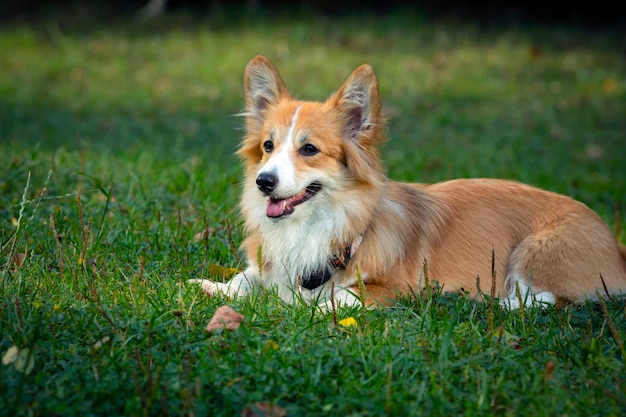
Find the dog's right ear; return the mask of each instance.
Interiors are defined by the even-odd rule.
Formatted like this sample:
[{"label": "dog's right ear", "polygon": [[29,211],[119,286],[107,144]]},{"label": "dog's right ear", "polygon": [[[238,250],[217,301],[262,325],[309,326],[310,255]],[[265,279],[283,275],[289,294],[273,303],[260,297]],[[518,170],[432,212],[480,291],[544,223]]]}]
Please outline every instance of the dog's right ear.
[{"label": "dog's right ear", "polygon": [[244,88],[246,103],[246,111],[249,121],[253,121],[262,122],[265,117],[265,110],[269,107],[275,104],[282,98],[290,96],[288,91],[277,70],[271,62],[264,56],[258,55],[249,62],[246,67],[244,77]]}]

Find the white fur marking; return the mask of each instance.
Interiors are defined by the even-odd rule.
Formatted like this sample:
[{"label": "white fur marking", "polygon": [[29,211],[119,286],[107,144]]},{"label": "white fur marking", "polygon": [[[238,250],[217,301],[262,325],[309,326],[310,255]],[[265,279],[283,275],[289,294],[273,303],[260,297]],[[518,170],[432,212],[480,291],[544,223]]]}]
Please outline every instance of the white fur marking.
[{"label": "white fur marking", "polygon": [[286,140],[286,143],[290,144],[292,147],[295,141],[293,135],[296,123],[301,106],[298,106],[292,118],[292,119],[288,132]]},{"label": "white fur marking", "polygon": [[[341,287],[335,287],[334,295],[335,303],[336,308],[356,306],[361,305],[361,301],[357,296],[353,294],[351,290]],[[332,312],[332,303],[330,299],[317,305],[323,313]],[[327,294],[328,299],[331,294]]]},{"label": "white fur marking", "polygon": [[216,282],[204,279],[189,279],[187,283],[200,284],[203,292],[208,295],[213,295],[220,293],[230,297],[235,297],[248,295],[252,287],[259,284],[259,277],[258,268],[255,266],[250,266],[244,271],[238,274],[229,281],[224,283]]},{"label": "white fur marking", "polygon": [[516,282],[519,289],[522,303],[526,307],[536,306],[539,307],[544,307],[548,304],[554,304],[556,301],[555,295],[548,291],[538,292],[534,292],[532,288],[521,277],[514,275],[509,275],[506,280],[506,286],[510,288],[507,297],[500,300],[500,304],[505,307],[511,309],[519,309],[521,305],[516,289]]},{"label": "white fur marking", "polygon": [[295,167],[290,156],[295,143],[294,133],[296,124],[301,106],[298,106],[294,114],[282,147],[279,152],[272,156],[270,158],[260,171],[259,173],[275,173],[278,178],[278,186],[276,190],[276,194],[281,197],[285,198],[296,194],[300,191],[297,186],[296,181],[296,174]]}]

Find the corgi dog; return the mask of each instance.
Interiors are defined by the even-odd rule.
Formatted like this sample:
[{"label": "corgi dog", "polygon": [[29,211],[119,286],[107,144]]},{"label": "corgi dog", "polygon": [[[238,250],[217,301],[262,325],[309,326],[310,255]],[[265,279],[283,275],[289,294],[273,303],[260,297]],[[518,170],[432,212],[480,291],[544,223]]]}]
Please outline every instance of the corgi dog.
[{"label": "corgi dog", "polygon": [[567,197],[508,180],[484,179],[459,179],[430,185],[395,182],[387,179],[378,150],[386,138],[377,78],[370,65],[359,66],[326,102],[299,101],[291,95],[273,64],[261,55],[248,62],[244,76],[246,131],[239,153],[246,171],[240,205],[245,222],[247,267],[227,283],[198,279],[190,281],[201,285],[203,292],[234,297],[249,294],[254,287],[277,288],[281,298],[289,304],[300,298],[329,309],[331,293],[337,304],[391,305],[397,297],[410,294],[435,281],[446,291],[466,291],[479,298],[482,294],[477,279],[487,289],[493,285],[500,302],[514,309],[522,303],[576,303],[601,294],[626,292],[626,247],[620,246],[603,221],[585,205]]}]

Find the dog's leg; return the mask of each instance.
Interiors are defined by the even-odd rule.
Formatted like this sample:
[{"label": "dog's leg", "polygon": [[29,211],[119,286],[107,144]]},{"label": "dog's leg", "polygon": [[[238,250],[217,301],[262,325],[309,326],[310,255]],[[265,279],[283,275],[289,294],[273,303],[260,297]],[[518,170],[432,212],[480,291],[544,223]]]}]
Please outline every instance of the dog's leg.
[{"label": "dog's leg", "polygon": [[[361,296],[365,296],[365,303],[368,308],[374,308],[393,305],[397,299],[398,291],[396,288],[389,288],[374,284],[365,284],[365,294],[359,296],[359,290],[358,285],[347,287],[335,287],[335,305],[337,308],[342,307],[362,306],[362,301]],[[332,305],[330,299],[318,305],[323,312],[328,312],[332,311]]]},{"label": "dog's leg", "polygon": [[521,299],[524,304],[540,303],[563,304],[583,301],[587,298],[596,298],[597,293],[605,294],[605,289],[616,294],[626,278],[619,248],[607,227],[596,215],[590,212],[568,214],[556,219],[535,233],[526,237],[512,253],[509,262],[509,271],[505,285],[507,296],[502,303],[512,308],[519,308]]},{"label": "dog's leg", "polygon": [[[353,288],[335,287],[334,294],[334,300],[335,308],[348,307],[356,306],[361,305],[361,301],[354,291]],[[332,312],[333,308],[333,304],[330,299],[330,293],[329,298],[325,301],[318,304],[318,308],[324,313]]]},{"label": "dog's leg", "polygon": [[222,294],[231,297],[239,297],[248,295],[252,287],[258,284],[259,279],[258,268],[250,266],[244,271],[238,274],[229,281],[225,283],[220,283],[204,279],[191,279],[186,282],[193,284],[201,284],[202,292],[208,295]]},{"label": "dog's leg", "polygon": [[554,294],[548,291],[533,292],[531,286],[527,284],[523,278],[513,275],[509,275],[505,282],[505,287],[509,290],[505,298],[500,299],[500,305],[510,309],[519,309],[522,304],[526,307],[533,306],[537,306],[544,307],[551,304],[555,304],[556,298]]}]

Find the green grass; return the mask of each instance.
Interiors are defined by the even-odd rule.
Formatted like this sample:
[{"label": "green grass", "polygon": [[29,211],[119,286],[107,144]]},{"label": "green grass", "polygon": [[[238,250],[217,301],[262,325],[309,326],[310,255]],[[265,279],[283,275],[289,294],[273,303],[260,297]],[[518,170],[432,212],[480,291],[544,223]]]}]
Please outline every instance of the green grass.
[{"label": "green grass", "polygon": [[[15,346],[22,356],[12,363],[0,365],[0,409],[4,415],[237,415],[249,405],[267,401],[287,410],[289,416],[312,415],[623,415],[626,411],[626,311],[623,300],[607,300],[605,313],[597,302],[563,309],[506,311],[454,294],[435,293],[406,299],[388,310],[340,310],[339,318],[355,317],[357,326],[335,326],[330,315],[315,314],[309,306],[284,306],[272,292],[234,301],[200,296],[198,288],[183,284],[190,277],[221,279],[219,267],[239,267],[228,240],[241,243],[241,222],[236,210],[241,171],[233,152],[240,141],[242,121],[234,116],[243,106],[241,81],[244,64],[257,52],[270,56],[298,97],[323,99],[336,89],[356,66],[368,62],[376,68],[390,121],[390,141],[383,150],[390,177],[400,180],[431,182],[457,177],[480,176],[516,179],[578,198],[600,214],[613,230],[625,229],[626,222],[614,214],[626,207],[626,69],[620,31],[513,26],[481,28],[470,22],[439,22],[415,15],[369,16],[330,20],[230,17],[218,14],[204,20],[179,15],[155,22],[118,21],[111,25],[39,21],[35,24],[4,24],[0,31],[0,356]],[[227,303],[247,317],[239,330],[207,335],[203,329],[217,307]],[[194,238],[207,228],[207,238]]]}]

